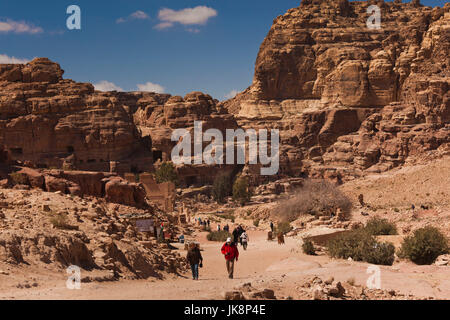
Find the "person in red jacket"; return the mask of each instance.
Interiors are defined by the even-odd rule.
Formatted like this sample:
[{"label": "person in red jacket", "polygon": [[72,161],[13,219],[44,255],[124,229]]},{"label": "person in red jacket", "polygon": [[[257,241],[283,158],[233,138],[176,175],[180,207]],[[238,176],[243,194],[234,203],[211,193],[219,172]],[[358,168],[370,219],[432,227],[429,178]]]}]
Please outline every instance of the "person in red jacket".
[{"label": "person in red jacket", "polygon": [[233,279],[234,267],[234,261],[238,261],[239,253],[238,248],[237,250],[236,244],[231,241],[231,238],[228,238],[226,242],[222,247],[221,251],[222,253],[225,257],[228,274],[230,279]]}]

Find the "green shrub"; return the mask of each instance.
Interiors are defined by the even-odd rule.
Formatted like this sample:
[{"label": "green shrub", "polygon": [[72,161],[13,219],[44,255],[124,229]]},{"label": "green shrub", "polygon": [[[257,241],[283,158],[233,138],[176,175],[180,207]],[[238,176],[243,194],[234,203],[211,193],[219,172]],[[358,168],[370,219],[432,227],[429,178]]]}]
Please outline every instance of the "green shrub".
[{"label": "green shrub", "polygon": [[406,237],[403,242],[399,254],[400,257],[408,259],[419,265],[432,264],[438,256],[449,252],[448,240],[442,232],[441,232],[435,227],[428,226],[414,231],[413,235]]},{"label": "green shrub", "polygon": [[223,230],[220,231],[211,231],[207,236],[207,240],[210,241],[218,241],[222,242],[226,241],[228,237],[232,237],[230,233]]},{"label": "green shrub", "polygon": [[318,216],[325,215],[329,215],[336,212],[339,208],[343,214],[344,218],[348,219],[352,208],[352,201],[344,194],[340,190],[335,184],[325,180],[313,181],[315,180],[306,180],[301,188],[296,192],[295,196],[279,204],[275,209],[275,213],[282,221],[293,221],[302,215],[309,214]]},{"label": "green shrub", "polygon": [[155,174],[156,182],[158,183],[171,182],[175,184],[179,183],[178,182],[178,176],[176,172],[176,170],[172,162],[163,162],[160,167],[156,170]]},{"label": "green shrub", "polygon": [[378,242],[375,244],[375,248],[366,251],[363,255],[363,260],[369,263],[380,265],[392,265],[395,259],[395,246],[391,243],[387,243],[389,242],[383,243]]},{"label": "green shrub", "polygon": [[361,229],[341,233],[329,241],[328,240],[327,247],[328,253],[331,257],[347,259],[350,257],[356,261],[364,261],[369,263],[385,265],[392,265],[395,258],[395,247],[390,243],[385,243],[377,242],[374,236],[370,234],[367,230]]},{"label": "green shrub", "polygon": [[340,258],[347,259],[350,257],[356,261],[363,261],[364,252],[375,246],[376,242],[375,238],[363,230],[352,230],[354,231],[344,232],[338,235],[332,239],[328,241],[327,246],[328,251],[329,255],[333,258]]},{"label": "green shrub", "polygon": [[275,228],[274,229],[274,234],[277,235],[280,233],[285,234],[291,231],[293,228],[290,224],[289,222],[279,222]]},{"label": "green shrub", "polygon": [[396,235],[398,234],[397,229],[395,224],[390,222],[386,219],[382,219],[377,217],[372,217],[367,223],[365,227],[366,231],[372,235]]},{"label": "green shrub", "polygon": [[233,199],[238,202],[239,202],[242,207],[244,205],[251,200],[251,193],[247,179],[243,177],[240,177],[234,182],[233,187]]},{"label": "green shrub", "polygon": [[315,249],[314,245],[312,241],[308,239],[309,240],[304,240],[302,246],[303,253],[307,254],[308,255],[316,255]]},{"label": "green shrub", "polygon": [[223,203],[225,198],[231,195],[232,191],[232,184],[229,175],[220,175],[215,178],[213,185],[213,190],[212,192],[214,200],[215,200],[219,203]]},{"label": "green shrub", "polygon": [[18,185],[28,185],[29,183],[29,181],[27,175],[22,173],[17,172],[13,172],[9,174],[9,175],[13,184]]},{"label": "green shrub", "polygon": [[253,221],[253,225],[256,227],[258,227],[260,222],[260,219],[256,219],[254,220]]}]

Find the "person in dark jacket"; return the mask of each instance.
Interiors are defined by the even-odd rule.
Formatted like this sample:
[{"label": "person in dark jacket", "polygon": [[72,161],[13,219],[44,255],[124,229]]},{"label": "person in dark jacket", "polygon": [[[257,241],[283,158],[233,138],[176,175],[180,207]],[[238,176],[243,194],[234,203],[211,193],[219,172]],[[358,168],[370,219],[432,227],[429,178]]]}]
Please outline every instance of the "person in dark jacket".
[{"label": "person in dark jacket", "polygon": [[227,270],[229,278],[233,280],[234,268],[234,261],[238,261],[239,253],[238,249],[236,245],[236,244],[231,241],[231,238],[228,238],[226,242],[222,247],[221,252],[225,257]]},{"label": "person in dark jacket", "polygon": [[238,227],[234,229],[232,233],[233,238],[233,242],[236,246],[238,244],[239,238],[239,229]]},{"label": "person in dark jacket", "polygon": [[203,259],[200,250],[196,244],[195,243],[191,243],[189,247],[189,249],[186,258],[189,263],[190,264],[193,278],[193,280],[198,280],[199,276],[199,265],[201,266],[203,262]]}]

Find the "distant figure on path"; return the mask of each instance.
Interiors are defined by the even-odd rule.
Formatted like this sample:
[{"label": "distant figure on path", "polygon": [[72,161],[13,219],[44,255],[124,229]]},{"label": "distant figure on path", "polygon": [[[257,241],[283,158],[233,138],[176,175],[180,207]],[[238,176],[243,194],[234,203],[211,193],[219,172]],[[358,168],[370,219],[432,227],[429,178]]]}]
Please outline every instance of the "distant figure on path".
[{"label": "distant figure on path", "polygon": [[219,223],[217,226],[217,231],[220,232],[221,231],[221,227]]},{"label": "distant figure on path", "polygon": [[274,231],[274,225],[272,221],[270,223],[270,227],[273,234]]},{"label": "distant figure on path", "polygon": [[229,278],[229,279],[233,279],[234,273],[234,261],[238,262],[239,253],[238,249],[235,244],[231,240],[231,238],[228,238],[226,242],[222,247],[221,252],[225,257],[227,270]]},{"label": "distant figure on path", "polygon": [[186,258],[189,263],[190,264],[193,278],[193,280],[198,280],[199,274],[199,265],[201,266],[203,259],[200,250],[196,244],[194,243],[190,243],[189,249]]},{"label": "distant figure on path", "polygon": [[279,232],[277,236],[278,240],[278,244],[280,245],[285,244],[284,235],[281,231],[280,234]]},{"label": "distant figure on path", "polygon": [[243,237],[241,237],[244,232],[245,234],[245,231],[242,226],[243,225],[239,225],[238,230],[238,234],[239,240],[241,245],[243,245],[242,238]]},{"label": "distant figure on path", "polygon": [[239,227],[238,227],[234,229],[232,233],[233,238],[233,242],[236,246],[238,244],[239,240],[239,235],[240,237],[239,231]]}]

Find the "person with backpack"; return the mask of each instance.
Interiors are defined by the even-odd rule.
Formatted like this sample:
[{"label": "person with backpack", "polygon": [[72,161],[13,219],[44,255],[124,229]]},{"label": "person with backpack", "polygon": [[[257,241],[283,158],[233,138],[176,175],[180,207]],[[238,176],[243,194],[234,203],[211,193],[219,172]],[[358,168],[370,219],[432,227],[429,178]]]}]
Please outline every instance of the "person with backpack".
[{"label": "person with backpack", "polygon": [[194,243],[190,243],[188,252],[186,258],[190,265],[192,273],[193,279],[194,280],[198,280],[199,276],[199,267],[202,267],[203,259],[200,250],[196,244]]},{"label": "person with backpack", "polygon": [[238,249],[235,243],[231,241],[231,238],[227,238],[227,239],[226,243],[222,246],[221,252],[224,256],[226,261],[226,265],[229,278],[229,279],[233,279],[234,273],[234,263],[238,261],[239,253]]}]

